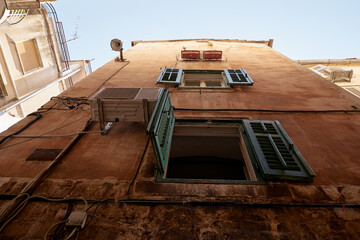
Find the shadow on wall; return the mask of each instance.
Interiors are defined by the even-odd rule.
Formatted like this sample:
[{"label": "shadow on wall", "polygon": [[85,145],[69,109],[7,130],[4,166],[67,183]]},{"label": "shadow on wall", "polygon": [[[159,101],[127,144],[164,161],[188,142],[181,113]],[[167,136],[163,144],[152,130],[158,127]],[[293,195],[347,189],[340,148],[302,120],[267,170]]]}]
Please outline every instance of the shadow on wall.
[{"label": "shadow on wall", "polygon": [[23,71],[21,67],[21,65],[20,60],[18,55],[15,41],[10,37],[9,37],[7,33],[6,36],[11,52],[12,58],[14,60],[15,66],[18,71],[22,73]]}]

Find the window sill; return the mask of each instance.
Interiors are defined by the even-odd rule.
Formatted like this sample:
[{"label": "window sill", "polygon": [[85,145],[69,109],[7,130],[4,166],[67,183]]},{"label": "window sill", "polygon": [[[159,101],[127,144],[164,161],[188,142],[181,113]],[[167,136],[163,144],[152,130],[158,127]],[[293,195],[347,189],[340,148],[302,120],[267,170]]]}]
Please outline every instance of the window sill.
[{"label": "window sill", "polygon": [[157,173],[155,181],[157,183],[174,183],[195,184],[230,184],[235,185],[233,184],[240,185],[265,185],[268,183],[262,179],[258,179],[257,181],[247,180],[229,180],[209,179],[189,179],[169,178],[163,178],[163,176],[158,170]]},{"label": "window sill", "polygon": [[23,71],[22,74],[23,77],[26,77],[32,75],[34,73],[38,72],[43,69],[45,68],[43,67],[39,67],[37,68],[36,68],[26,72]]}]

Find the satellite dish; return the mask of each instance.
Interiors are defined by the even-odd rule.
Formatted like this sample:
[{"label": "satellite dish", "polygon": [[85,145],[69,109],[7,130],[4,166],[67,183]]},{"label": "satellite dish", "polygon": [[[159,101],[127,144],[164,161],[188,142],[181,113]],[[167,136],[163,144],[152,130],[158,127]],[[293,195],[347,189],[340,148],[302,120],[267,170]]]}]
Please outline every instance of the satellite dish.
[{"label": "satellite dish", "polygon": [[121,51],[122,49],[122,41],[118,39],[113,39],[110,44],[111,48],[115,51]]}]

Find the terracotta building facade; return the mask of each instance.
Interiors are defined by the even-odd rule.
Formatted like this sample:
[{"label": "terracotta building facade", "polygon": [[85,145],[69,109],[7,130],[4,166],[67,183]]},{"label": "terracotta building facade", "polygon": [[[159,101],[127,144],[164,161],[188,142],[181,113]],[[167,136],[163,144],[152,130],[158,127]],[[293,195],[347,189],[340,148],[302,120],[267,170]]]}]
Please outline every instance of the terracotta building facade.
[{"label": "terracotta building facade", "polygon": [[206,39],[164,41],[134,41],[131,48],[124,53],[123,60],[111,61],[50,101],[42,108],[2,133],[0,149],[0,237],[4,239],[64,239],[213,239],[358,239],[360,234],[360,99],[303,66],[272,49],[272,40],[261,41]]}]

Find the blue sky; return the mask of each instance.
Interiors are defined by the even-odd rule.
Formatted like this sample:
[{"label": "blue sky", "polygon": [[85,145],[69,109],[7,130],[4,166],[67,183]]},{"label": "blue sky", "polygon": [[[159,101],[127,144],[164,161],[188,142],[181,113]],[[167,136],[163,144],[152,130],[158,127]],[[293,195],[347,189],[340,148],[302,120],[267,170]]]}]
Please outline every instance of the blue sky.
[{"label": "blue sky", "polygon": [[77,40],[68,43],[71,58],[75,60],[80,59],[95,59],[92,64],[94,70],[118,55],[110,49],[110,40],[117,37],[124,42],[124,49],[129,49],[132,40],[157,40],[195,38],[215,38],[261,40],[274,39],[274,49],[293,59],[318,59],[360,57],[360,0],[345,0],[341,1],[329,0],[252,0],[242,1],[218,0],[148,1],[134,0],[130,1],[110,0],[101,1],[89,0],[58,0],[54,3],[59,19],[63,22],[67,39],[73,38],[75,30],[77,18],[80,17],[80,21]]}]

